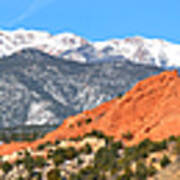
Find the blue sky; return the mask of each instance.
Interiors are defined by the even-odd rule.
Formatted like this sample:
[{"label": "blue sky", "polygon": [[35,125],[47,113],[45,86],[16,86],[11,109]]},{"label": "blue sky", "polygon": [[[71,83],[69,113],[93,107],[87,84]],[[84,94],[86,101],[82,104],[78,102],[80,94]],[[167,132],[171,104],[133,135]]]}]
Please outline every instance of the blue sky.
[{"label": "blue sky", "polygon": [[61,32],[72,32],[89,39],[93,41],[98,40],[103,40],[113,38],[123,38],[125,37],[139,35],[152,38],[162,38],[174,42],[180,43],[180,0],[0,0],[0,29],[8,29],[8,30],[20,28],[30,29],[45,30],[53,34]]}]

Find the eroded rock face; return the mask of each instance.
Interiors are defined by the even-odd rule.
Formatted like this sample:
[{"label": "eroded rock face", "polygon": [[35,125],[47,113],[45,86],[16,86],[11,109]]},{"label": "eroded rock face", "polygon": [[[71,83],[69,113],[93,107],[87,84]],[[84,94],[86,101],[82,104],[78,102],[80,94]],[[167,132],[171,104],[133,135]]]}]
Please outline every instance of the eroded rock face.
[{"label": "eroded rock face", "polygon": [[[102,104],[94,109],[86,111],[75,116],[67,118],[64,122],[59,128],[52,132],[48,134],[43,138],[27,146],[35,147],[39,144],[48,141],[53,141],[56,139],[62,139],[66,138],[75,137],[82,135],[93,130],[98,130],[103,131],[106,135],[110,135],[115,137],[115,139],[122,139],[122,134],[129,131],[133,134],[133,138],[131,141],[123,140],[128,144],[134,144],[139,142],[145,138],[149,138],[153,140],[161,140],[168,137],[172,135],[180,135],[180,89],[180,79],[177,71],[168,71],[162,73],[158,75],[153,76],[142,81],[138,83],[129,91],[121,98],[117,98],[110,101]],[[19,148],[14,144],[4,146],[6,147],[1,146],[0,150],[0,154],[4,153],[8,153]],[[90,118],[93,120],[88,124],[86,120]],[[25,149],[26,144],[20,143]]]},{"label": "eroded rock face", "polygon": [[[45,138],[52,138],[54,133],[59,137],[67,137],[72,136],[81,135],[92,129],[102,130],[104,132],[109,135],[113,135],[118,139],[122,138],[122,134],[128,131],[132,132],[134,135],[133,143],[139,142],[141,140],[148,137],[154,140],[159,140],[167,137],[171,135],[180,135],[180,120],[179,122],[180,114],[180,79],[176,70],[171,72],[164,72],[159,75],[151,77],[145,80],[140,82],[120,99],[115,99],[109,102],[105,103],[94,109],[90,111],[86,111],[74,117],[68,118],[62,126],[53,133],[48,134]],[[93,119],[92,124],[86,126],[85,120],[90,117]],[[77,121],[83,121],[82,126],[77,128]],[[69,128],[70,124],[75,124],[76,127],[73,130]],[[68,131],[65,133],[63,132]]]}]

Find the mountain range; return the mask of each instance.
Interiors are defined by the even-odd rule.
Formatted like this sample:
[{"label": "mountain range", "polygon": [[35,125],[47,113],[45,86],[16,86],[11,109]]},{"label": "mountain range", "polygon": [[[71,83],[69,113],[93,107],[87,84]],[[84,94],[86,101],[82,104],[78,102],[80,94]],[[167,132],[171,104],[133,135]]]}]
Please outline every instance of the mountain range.
[{"label": "mountain range", "polygon": [[[47,179],[63,178],[67,179],[75,177],[82,179],[92,178],[97,179],[101,173],[104,180],[106,176],[110,179],[179,179],[180,130],[180,100],[180,78],[177,70],[161,72],[168,68],[179,67],[180,46],[158,39],[147,39],[140,37],[127,38],[122,40],[111,40],[104,42],[91,42],[72,34],[67,33],[54,36],[44,32],[19,30],[12,32],[0,31],[0,127],[2,131],[7,128],[8,134],[12,134],[11,129],[22,128],[39,127],[53,125],[60,125],[57,129],[50,132],[38,139],[29,142],[29,137],[25,130],[19,135],[24,137],[26,141],[3,143],[0,146],[0,179],[27,179],[31,177]],[[3,131],[1,137],[6,138]],[[17,133],[13,135],[17,141]]]},{"label": "mountain range", "polygon": [[163,67],[175,67],[180,66],[180,45],[171,43],[161,39],[149,39],[137,36],[138,37],[130,37],[123,39],[113,39],[101,42],[93,42],[86,40],[86,39],[71,33],[65,33],[54,35],[42,31],[26,30],[20,29],[15,31],[0,31],[0,57],[8,56],[27,48],[33,48],[57,57],[60,57],[67,60],[76,61],[83,63],[91,62],[115,60],[122,57],[136,63],[145,64],[149,64],[154,66]]},{"label": "mountain range", "polygon": [[148,65],[138,65],[122,57],[114,61],[94,63],[84,63],[86,64],[66,61],[58,57],[52,56],[35,49],[26,49],[13,54],[14,55],[5,57],[0,60],[0,128],[24,125],[60,124],[66,117],[74,115],[80,112],[94,107],[101,103],[109,100],[125,92],[139,80],[161,71],[163,69]]}]

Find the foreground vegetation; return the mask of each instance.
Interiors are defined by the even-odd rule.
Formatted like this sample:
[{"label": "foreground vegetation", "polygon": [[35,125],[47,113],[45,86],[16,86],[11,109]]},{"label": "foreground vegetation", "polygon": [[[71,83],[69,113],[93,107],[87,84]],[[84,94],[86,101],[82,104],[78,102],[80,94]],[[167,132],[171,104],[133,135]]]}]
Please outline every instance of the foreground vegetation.
[{"label": "foreground vegetation", "polygon": [[[71,180],[137,180],[144,180],[152,178],[156,174],[177,159],[180,155],[180,137],[176,137],[172,136],[168,139],[158,142],[153,142],[147,138],[136,146],[126,147],[121,141],[115,142],[112,137],[105,136],[102,132],[94,131],[91,133],[87,134],[83,137],[79,137],[74,139],[64,140],[58,140],[53,143],[49,142],[39,145],[36,150],[29,149],[20,151],[10,156],[1,157],[0,170],[0,179],[5,180],[58,180],[64,179]],[[129,141],[131,141],[131,135],[129,131],[123,136]]]}]

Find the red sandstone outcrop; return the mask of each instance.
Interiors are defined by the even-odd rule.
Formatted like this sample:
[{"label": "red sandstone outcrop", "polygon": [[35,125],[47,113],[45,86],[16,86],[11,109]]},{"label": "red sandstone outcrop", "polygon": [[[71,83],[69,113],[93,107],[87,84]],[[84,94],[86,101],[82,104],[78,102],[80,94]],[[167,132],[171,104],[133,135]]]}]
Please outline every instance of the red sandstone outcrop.
[{"label": "red sandstone outcrop", "polygon": [[[84,134],[93,130],[93,129],[103,131],[106,135],[110,135],[115,137],[115,139],[122,139],[122,134],[130,131],[133,135],[133,139],[130,141],[123,140],[128,144],[132,144],[137,143],[145,138],[149,138],[153,140],[161,140],[170,136],[171,135],[180,135],[180,78],[177,71],[167,71],[157,75],[153,76],[144,80],[140,82],[133,88],[129,91],[121,98],[117,98],[110,101],[102,104],[94,109],[86,111],[75,116],[70,117],[66,119],[62,125],[54,131],[47,134],[44,138],[34,142],[30,144],[28,143],[11,143],[10,145],[6,145],[0,146],[0,155],[10,153],[19,149],[28,147],[29,146],[33,148],[37,147],[37,145],[47,141],[53,141],[57,139],[61,139],[80,136]],[[86,121],[88,118],[92,118],[92,122],[87,124]]]}]

